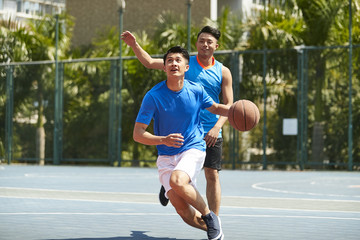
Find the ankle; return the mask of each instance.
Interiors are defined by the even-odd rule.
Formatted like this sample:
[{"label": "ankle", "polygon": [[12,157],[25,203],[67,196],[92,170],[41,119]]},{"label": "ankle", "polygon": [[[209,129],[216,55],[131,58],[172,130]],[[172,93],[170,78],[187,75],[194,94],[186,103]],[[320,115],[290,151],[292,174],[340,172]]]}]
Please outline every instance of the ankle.
[{"label": "ankle", "polygon": [[207,211],[206,209],[204,213],[206,213],[201,215],[204,217],[208,216],[211,212],[211,210],[207,209]]}]

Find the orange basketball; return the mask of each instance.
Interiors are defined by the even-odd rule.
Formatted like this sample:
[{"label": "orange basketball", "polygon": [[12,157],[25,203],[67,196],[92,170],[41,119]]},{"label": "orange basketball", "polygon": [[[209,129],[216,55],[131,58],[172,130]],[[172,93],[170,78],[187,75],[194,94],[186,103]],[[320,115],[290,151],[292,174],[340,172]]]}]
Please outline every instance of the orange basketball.
[{"label": "orange basketball", "polygon": [[240,131],[248,131],[252,129],[258,124],[260,117],[260,113],[258,107],[252,102],[248,100],[238,100],[231,105],[228,115],[228,120],[232,127]]}]

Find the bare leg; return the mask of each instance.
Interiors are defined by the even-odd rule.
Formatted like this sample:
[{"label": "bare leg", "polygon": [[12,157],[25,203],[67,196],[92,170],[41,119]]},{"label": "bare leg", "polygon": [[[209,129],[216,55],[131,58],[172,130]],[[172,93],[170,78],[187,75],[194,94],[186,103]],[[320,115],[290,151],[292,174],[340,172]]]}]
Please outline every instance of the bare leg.
[{"label": "bare leg", "polygon": [[206,194],[209,207],[216,215],[220,215],[219,214],[221,199],[221,189],[218,170],[214,169],[205,167],[204,169],[206,181],[207,183],[206,190]]},{"label": "bare leg", "polygon": [[200,194],[190,183],[190,178],[185,172],[177,170],[172,173],[170,180],[170,184],[172,188],[177,194],[178,195],[197,210],[203,215],[210,213],[210,211],[205,202]]},{"label": "bare leg", "polygon": [[172,188],[167,194],[171,203],[174,207],[179,215],[180,215],[184,222],[191,226],[202,230],[207,231],[206,223],[202,220],[200,212],[199,212],[192,207],[182,199]]}]

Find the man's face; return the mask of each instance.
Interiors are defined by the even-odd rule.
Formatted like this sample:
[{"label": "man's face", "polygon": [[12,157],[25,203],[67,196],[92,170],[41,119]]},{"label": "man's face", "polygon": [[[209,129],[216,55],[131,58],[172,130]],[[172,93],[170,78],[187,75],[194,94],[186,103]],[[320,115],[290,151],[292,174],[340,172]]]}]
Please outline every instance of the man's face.
[{"label": "man's face", "polygon": [[217,41],[215,37],[208,33],[201,33],[196,43],[196,47],[198,52],[198,55],[203,56],[208,56],[208,57],[212,56],[214,52],[218,47]]},{"label": "man's face", "polygon": [[164,71],[166,72],[168,77],[171,76],[184,76],[189,67],[187,60],[179,53],[169,53],[166,58],[164,67]]}]

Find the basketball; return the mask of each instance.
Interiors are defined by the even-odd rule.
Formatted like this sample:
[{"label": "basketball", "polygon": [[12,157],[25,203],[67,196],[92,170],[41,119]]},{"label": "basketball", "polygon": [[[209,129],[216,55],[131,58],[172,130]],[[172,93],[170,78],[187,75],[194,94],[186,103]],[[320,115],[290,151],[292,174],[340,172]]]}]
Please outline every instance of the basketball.
[{"label": "basketball", "polygon": [[260,117],[260,113],[258,108],[252,101],[246,100],[238,100],[232,104],[229,110],[228,116],[228,120],[231,126],[237,130],[242,131],[248,131],[252,129],[258,124]]}]

